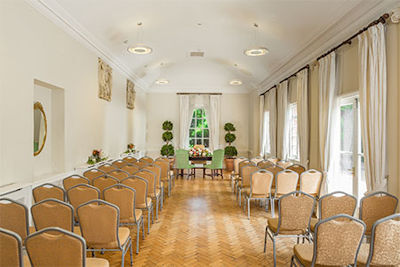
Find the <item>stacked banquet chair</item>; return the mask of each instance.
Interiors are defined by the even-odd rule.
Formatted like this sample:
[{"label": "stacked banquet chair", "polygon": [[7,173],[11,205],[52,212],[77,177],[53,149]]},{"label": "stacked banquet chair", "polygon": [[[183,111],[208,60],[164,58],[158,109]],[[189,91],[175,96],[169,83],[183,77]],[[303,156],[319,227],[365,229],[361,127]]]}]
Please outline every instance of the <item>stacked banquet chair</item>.
[{"label": "stacked banquet chair", "polygon": [[235,178],[236,180],[239,176],[239,166],[240,162],[244,161],[247,159],[244,157],[239,157],[234,159],[234,168],[231,174],[231,179],[232,191],[235,191]]},{"label": "stacked banquet chair", "polygon": [[250,189],[251,177],[253,173],[259,170],[259,169],[254,163],[250,163],[241,167],[241,178],[240,183],[237,190],[238,190],[237,194],[239,203],[239,206],[241,206],[242,192],[246,192],[244,191]]},{"label": "stacked banquet chair", "polygon": [[252,162],[247,159],[243,160],[241,160],[238,164],[238,174],[234,179],[234,188],[233,192],[235,193],[235,191],[238,198],[238,188],[242,179],[242,167],[246,165],[254,165],[255,167],[255,163]]},{"label": "stacked banquet chair", "polygon": [[168,196],[172,195],[171,194],[172,186],[172,182],[173,176],[171,176],[170,166],[169,161],[167,158],[166,160],[163,158],[158,158],[154,161],[154,165],[160,167],[161,171],[160,177],[161,183],[163,190],[163,192],[166,184],[168,188]]}]

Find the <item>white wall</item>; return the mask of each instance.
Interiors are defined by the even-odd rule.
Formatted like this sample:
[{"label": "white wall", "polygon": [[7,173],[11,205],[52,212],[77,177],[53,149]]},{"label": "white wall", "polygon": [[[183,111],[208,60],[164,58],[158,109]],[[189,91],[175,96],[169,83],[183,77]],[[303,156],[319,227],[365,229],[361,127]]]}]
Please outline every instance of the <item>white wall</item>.
[{"label": "white wall", "polygon": [[0,143],[0,185],[15,182],[33,181],[34,162],[32,141],[33,135],[33,97],[34,78],[64,89],[65,128],[64,139],[65,148],[64,167],[66,171],[83,164],[93,148],[102,148],[110,157],[115,157],[125,149],[128,142],[135,142],[139,148],[145,149],[144,131],[146,120],[144,105],[146,97],[143,93],[137,93],[136,109],[132,111],[127,109],[125,103],[126,77],[117,70],[113,69],[113,84],[112,101],[108,102],[98,98],[97,69],[97,55],[39,13],[23,0],[2,0],[0,4],[0,57],[3,61],[0,65],[0,95],[2,102],[0,109],[1,134]]},{"label": "white wall", "polygon": [[[174,93],[148,93],[146,102],[147,120],[146,136],[147,150],[149,156],[156,157],[160,155],[160,149],[163,144],[162,138],[161,138],[163,131],[161,127],[163,122],[166,120],[172,121],[174,125],[173,132],[174,138],[172,141],[176,148],[179,143],[179,96]],[[236,127],[236,133],[237,139],[233,144],[236,146],[240,154],[247,156],[249,148],[249,94],[223,94],[221,97],[221,114],[220,137],[220,144],[222,148],[226,146],[224,139],[225,132],[223,129],[223,125],[227,122],[232,122]]]}]

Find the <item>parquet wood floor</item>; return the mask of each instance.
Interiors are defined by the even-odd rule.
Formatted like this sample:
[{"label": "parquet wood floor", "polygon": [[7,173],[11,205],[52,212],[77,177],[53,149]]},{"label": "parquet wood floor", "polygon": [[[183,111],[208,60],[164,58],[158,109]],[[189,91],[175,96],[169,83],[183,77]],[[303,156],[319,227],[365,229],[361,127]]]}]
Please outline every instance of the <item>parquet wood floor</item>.
[{"label": "parquet wood floor", "polygon": [[[163,211],[159,215],[159,220],[152,225],[150,235],[146,235],[145,240],[140,240],[140,253],[136,256],[135,251],[136,237],[135,230],[131,231],[134,255],[133,266],[273,266],[272,243],[269,239],[267,245],[267,253],[263,254],[263,247],[265,228],[269,214],[262,208],[252,203],[250,220],[247,219],[247,214],[238,206],[226,175],[226,179],[211,180],[210,178],[202,179],[200,173],[195,180],[177,179],[171,198],[166,198]],[[277,252],[278,266],[289,266],[295,239],[283,238],[277,241]],[[121,253],[106,252],[104,256],[97,253],[96,257],[104,257],[108,259],[111,266],[120,266],[121,260]],[[129,266],[129,253],[125,258],[125,266]]]}]

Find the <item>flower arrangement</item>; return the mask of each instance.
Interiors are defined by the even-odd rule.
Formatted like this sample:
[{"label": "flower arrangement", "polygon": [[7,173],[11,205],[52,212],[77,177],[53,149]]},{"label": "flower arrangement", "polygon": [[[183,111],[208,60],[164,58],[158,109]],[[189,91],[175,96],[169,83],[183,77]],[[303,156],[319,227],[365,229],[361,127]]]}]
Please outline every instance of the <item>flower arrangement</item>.
[{"label": "flower arrangement", "polygon": [[98,163],[107,159],[107,158],[101,150],[94,149],[92,152],[92,154],[88,157],[87,164],[93,165],[94,164]]},{"label": "flower arrangement", "polygon": [[127,151],[126,149],[125,153],[134,153],[136,152],[135,147],[136,146],[132,143],[128,143],[130,144],[127,144]]},{"label": "flower arrangement", "polygon": [[195,157],[208,157],[212,155],[211,151],[203,146],[199,146],[195,145],[194,147],[190,149],[189,154],[190,156]]}]

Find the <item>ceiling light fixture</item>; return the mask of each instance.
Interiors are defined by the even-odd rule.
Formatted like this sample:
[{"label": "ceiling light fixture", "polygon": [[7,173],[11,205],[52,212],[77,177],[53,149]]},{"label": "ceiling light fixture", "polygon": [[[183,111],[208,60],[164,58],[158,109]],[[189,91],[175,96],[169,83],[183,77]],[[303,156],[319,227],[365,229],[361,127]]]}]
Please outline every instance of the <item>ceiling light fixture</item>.
[{"label": "ceiling light fixture", "polygon": [[230,83],[230,85],[239,86],[237,85],[242,85],[242,81],[238,80],[231,80]]},{"label": "ceiling light fixture", "polygon": [[144,24],[142,22],[138,22],[137,24],[138,28],[137,35],[137,40],[140,42],[135,45],[128,47],[127,51],[133,54],[144,55],[149,54],[152,52],[152,48],[143,44],[143,43],[139,41],[142,39],[143,33],[142,27],[140,27]]},{"label": "ceiling light fixture", "polygon": [[268,53],[269,52],[267,48],[260,46],[256,45],[257,43],[257,33],[259,25],[256,23],[253,24],[253,25],[255,29],[254,32],[254,43],[253,48],[246,49],[244,52],[245,55],[250,56],[262,56]]},{"label": "ceiling light fixture", "polygon": [[164,79],[160,79],[155,82],[155,83],[159,85],[162,85],[167,84],[170,82],[168,80]]}]

